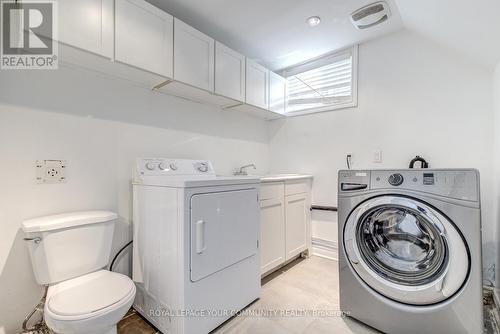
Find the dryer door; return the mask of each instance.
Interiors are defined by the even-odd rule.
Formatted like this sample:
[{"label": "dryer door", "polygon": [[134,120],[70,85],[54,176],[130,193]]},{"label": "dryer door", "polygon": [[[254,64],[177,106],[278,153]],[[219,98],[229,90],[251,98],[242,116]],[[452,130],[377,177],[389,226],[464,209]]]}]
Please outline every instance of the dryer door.
[{"label": "dryer door", "polygon": [[256,254],[258,250],[259,231],[260,219],[259,221],[260,208],[257,198],[257,189],[246,189],[248,190],[229,191],[192,195],[191,200],[191,224],[190,228],[191,240],[191,281],[195,282]]},{"label": "dryer door", "polygon": [[369,200],[359,205],[350,215],[344,229],[344,246],[351,265],[362,280],[372,288],[384,296],[403,303],[415,305],[427,305],[440,302],[450,297],[460,289],[467,277],[470,265],[468,250],[464,240],[454,224],[436,210],[416,199],[396,196],[381,196]]}]

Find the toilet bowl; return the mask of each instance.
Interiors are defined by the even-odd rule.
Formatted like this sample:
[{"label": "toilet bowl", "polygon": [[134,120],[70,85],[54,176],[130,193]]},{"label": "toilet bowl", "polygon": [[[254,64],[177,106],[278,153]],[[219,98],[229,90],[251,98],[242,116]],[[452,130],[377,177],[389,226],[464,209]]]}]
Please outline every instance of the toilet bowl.
[{"label": "toilet bowl", "polygon": [[116,325],[130,308],[134,300],[136,291],[135,284],[126,276],[105,270],[101,270],[96,272],[65,281],[49,287],[44,313],[45,320],[49,328],[56,333],[66,334],[116,334]]},{"label": "toilet bowl", "polygon": [[36,280],[41,285],[48,286],[44,310],[44,319],[48,327],[56,334],[117,334],[116,325],[130,308],[135,298],[136,290],[134,282],[127,276],[103,269],[109,261],[116,214],[108,211],[88,211],[37,218],[25,221],[22,226],[28,246]]}]

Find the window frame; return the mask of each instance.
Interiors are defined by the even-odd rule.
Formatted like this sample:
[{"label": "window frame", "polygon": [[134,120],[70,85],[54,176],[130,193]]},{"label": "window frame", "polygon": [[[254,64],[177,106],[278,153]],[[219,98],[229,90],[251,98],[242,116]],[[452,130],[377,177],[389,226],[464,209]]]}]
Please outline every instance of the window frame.
[{"label": "window frame", "polygon": [[288,81],[288,77],[332,63],[334,59],[339,57],[348,52],[350,52],[352,56],[352,99],[349,101],[341,103],[337,103],[321,107],[316,107],[307,109],[288,112],[287,113],[286,108],[288,105],[288,85],[286,90],[285,112],[282,114],[288,117],[298,116],[317,113],[332,111],[341,109],[357,107],[358,105],[358,44],[350,47],[320,56],[299,64],[291,66],[281,71],[281,75]]}]

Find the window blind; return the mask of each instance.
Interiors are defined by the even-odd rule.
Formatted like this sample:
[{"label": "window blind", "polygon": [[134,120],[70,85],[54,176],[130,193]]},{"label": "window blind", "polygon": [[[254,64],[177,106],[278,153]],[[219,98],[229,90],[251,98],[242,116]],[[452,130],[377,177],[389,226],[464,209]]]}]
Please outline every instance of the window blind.
[{"label": "window blind", "polygon": [[338,105],[346,104],[353,101],[353,52],[349,50],[343,52],[306,63],[285,71],[288,82],[287,106],[286,111],[287,113]]}]

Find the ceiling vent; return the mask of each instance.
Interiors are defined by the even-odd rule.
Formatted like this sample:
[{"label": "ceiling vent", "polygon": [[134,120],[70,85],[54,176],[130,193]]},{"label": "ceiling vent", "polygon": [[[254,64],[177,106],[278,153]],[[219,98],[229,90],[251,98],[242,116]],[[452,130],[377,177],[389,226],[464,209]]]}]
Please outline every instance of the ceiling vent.
[{"label": "ceiling vent", "polygon": [[391,14],[390,8],[386,2],[380,1],[381,2],[376,2],[361,8],[357,10],[351,14],[351,20],[355,27],[361,30],[365,29],[370,28],[386,21],[390,18]]}]

